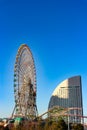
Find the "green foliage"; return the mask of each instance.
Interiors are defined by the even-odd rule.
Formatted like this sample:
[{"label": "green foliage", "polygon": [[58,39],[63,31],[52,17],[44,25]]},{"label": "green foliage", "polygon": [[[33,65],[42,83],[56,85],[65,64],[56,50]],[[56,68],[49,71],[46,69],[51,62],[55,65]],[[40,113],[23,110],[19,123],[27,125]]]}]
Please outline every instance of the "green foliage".
[{"label": "green foliage", "polygon": [[47,120],[45,123],[45,125],[44,130],[48,130],[51,129],[52,125],[53,122],[51,120]]},{"label": "green foliage", "polygon": [[44,130],[45,122],[43,121],[39,121],[38,125],[37,130]]},{"label": "green foliage", "polygon": [[59,119],[61,120],[58,120],[57,126],[58,130],[67,130],[67,126],[64,120],[63,119]]},{"label": "green foliage", "polygon": [[75,124],[72,126],[72,130],[84,130],[84,128],[82,124]]},{"label": "green foliage", "polygon": [[[51,120],[51,119],[48,118],[44,120],[39,120],[35,122],[29,122],[31,123],[27,122],[27,124],[20,125],[9,130],[67,130],[68,128],[67,129],[67,124],[65,122],[62,118],[60,118],[56,121]],[[82,124],[74,124],[72,125],[71,123],[70,128],[70,130],[84,130],[84,128]]]}]

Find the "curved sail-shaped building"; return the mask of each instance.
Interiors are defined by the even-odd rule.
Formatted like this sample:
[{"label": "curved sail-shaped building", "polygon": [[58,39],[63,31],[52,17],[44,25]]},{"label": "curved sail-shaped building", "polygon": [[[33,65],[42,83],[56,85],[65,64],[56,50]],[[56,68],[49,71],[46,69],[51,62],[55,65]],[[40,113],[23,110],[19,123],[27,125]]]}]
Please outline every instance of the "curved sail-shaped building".
[{"label": "curved sail-shaped building", "polygon": [[[70,108],[68,109],[73,108],[69,111],[70,113],[68,114],[72,114],[71,121],[74,120],[76,121],[74,122],[80,122],[81,120],[81,116],[83,115],[83,111],[82,98],[82,87],[81,80],[81,76],[75,76],[70,78],[69,78],[65,80],[57,86],[53,93],[52,92],[52,96],[51,96],[48,108],[49,109],[55,106],[57,106],[65,108]],[[76,117],[74,116],[72,115],[76,115]]]}]

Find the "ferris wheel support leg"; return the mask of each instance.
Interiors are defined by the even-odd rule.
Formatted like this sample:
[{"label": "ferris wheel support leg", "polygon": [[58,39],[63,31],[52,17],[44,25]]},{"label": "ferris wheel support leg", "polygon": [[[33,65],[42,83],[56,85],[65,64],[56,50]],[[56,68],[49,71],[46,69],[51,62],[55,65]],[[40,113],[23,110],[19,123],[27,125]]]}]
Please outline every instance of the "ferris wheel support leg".
[{"label": "ferris wheel support leg", "polygon": [[16,106],[15,105],[12,113],[11,117],[12,119],[15,111]]}]

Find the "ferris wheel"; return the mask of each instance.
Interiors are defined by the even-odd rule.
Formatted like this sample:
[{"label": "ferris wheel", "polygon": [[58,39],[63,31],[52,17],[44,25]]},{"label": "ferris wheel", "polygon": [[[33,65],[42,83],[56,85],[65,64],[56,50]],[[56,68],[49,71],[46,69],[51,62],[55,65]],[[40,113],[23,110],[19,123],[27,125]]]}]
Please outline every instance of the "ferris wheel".
[{"label": "ferris wheel", "polygon": [[26,44],[22,44],[24,45],[21,45],[18,51],[16,58],[14,69],[14,93],[15,103],[15,107],[14,112],[15,110],[15,115],[21,116],[25,116],[31,118],[36,117],[37,115],[36,97],[36,73],[35,69],[34,60],[31,52],[29,48]]}]

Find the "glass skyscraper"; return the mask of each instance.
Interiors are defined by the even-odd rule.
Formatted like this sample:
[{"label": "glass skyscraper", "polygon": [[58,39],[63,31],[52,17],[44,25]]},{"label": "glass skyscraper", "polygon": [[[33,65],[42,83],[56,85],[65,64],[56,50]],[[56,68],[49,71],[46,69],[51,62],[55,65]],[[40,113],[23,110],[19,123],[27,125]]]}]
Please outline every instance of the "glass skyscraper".
[{"label": "glass skyscraper", "polygon": [[71,115],[69,119],[70,122],[76,122],[80,123],[81,122],[81,118],[83,115],[83,111],[82,96],[82,87],[81,80],[81,76],[75,76],[70,78],[69,78],[65,80],[57,86],[52,95],[50,99],[49,105],[48,108],[49,109],[55,106],[64,107],[62,108],[67,108],[69,109],[69,113],[67,114]]}]

